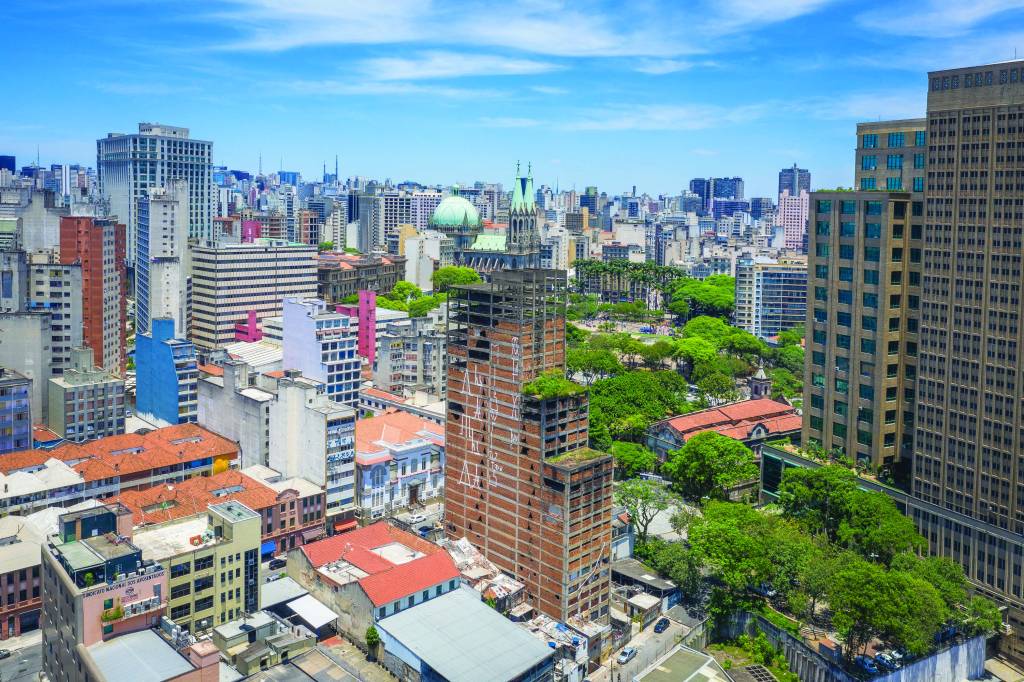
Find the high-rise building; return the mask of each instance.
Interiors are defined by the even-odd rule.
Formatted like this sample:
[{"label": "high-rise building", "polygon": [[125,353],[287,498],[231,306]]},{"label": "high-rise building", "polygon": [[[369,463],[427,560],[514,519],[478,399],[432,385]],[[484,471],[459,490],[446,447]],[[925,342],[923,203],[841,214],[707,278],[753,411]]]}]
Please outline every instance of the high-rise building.
[{"label": "high-rise building", "polygon": [[804,324],[807,310],[807,259],[802,257],[774,258],[744,254],[737,259],[735,281],[735,322],[737,326],[761,338],[769,338],[777,335],[781,332]]},{"label": "high-rise building", "polygon": [[283,300],[288,297],[309,298],[316,296],[317,284],[316,246],[260,238],[250,243],[224,244],[217,246],[206,244],[192,247],[193,275],[193,323],[191,336],[198,347],[214,348],[235,341],[235,325],[246,320],[250,311],[255,311],[258,320],[281,315]]},{"label": "high-rise building", "polygon": [[65,371],[61,377],[50,378],[48,392],[48,427],[66,440],[80,442],[121,434],[125,432],[125,382],[108,371],[94,366],[94,357],[92,348],[76,348],[73,352],[73,367]]},{"label": "high-rise building", "polygon": [[282,328],[283,366],[290,369],[298,369],[306,377],[323,383],[326,396],[331,400],[353,407],[358,405],[358,394],[360,383],[361,360],[357,352],[357,320],[329,309],[323,300],[286,298],[283,303]]},{"label": "high-rise building", "polygon": [[0,333],[4,341],[0,345],[0,367],[15,371],[31,380],[31,409],[33,415],[45,415],[47,406],[48,382],[52,360],[51,341],[53,335],[50,314],[39,312],[15,312],[11,313],[0,313]]},{"label": "high-rise building", "polygon": [[711,181],[706,178],[693,178],[689,184],[689,191],[699,197],[700,203],[700,212],[705,213],[709,212],[711,199]]},{"label": "high-rise building", "polygon": [[82,313],[83,343],[94,350],[96,365],[120,375],[124,375],[126,358],[125,351],[126,317],[125,226],[108,218],[78,217],[62,217],[60,224],[60,263],[65,264],[80,263],[82,279]]},{"label": "high-rise building", "polygon": [[857,141],[855,157],[855,188],[864,191],[878,190],[912,192],[920,193],[924,191],[926,175],[925,167],[928,148],[926,142],[927,119],[907,119],[861,123],[857,124]]},{"label": "high-rise building", "polygon": [[444,332],[436,327],[429,318],[413,318],[387,324],[383,334],[378,335],[377,341],[379,350],[374,369],[374,386],[398,395],[412,395],[419,390],[442,397],[446,388],[446,376],[447,358]]},{"label": "high-rise building", "polygon": [[32,393],[32,380],[16,371],[0,366],[0,455],[33,448]]},{"label": "high-rise building", "polygon": [[739,201],[744,199],[744,182],[742,178],[738,177],[732,177],[730,178],[710,178],[710,195],[709,200],[714,198],[733,199]]},{"label": "high-rise building", "polygon": [[784,233],[784,242],[785,248],[801,253],[804,249],[804,239],[807,232],[809,205],[810,198],[806,190],[792,196],[787,188],[779,196],[776,220],[777,225],[782,226]]},{"label": "high-rise building", "polygon": [[97,141],[97,164],[99,192],[109,200],[111,214],[127,227],[126,255],[130,264],[134,265],[138,234],[138,206],[150,188],[168,187],[173,179],[185,179],[188,184],[188,228],[190,237],[198,239],[212,239],[212,224],[214,201],[212,163],[212,142],[192,139],[187,128],[169,126],[153,123],[139,123],[137,134],[111,133]]},{"label": "high-rise building", "polygon": [[189,223],[188,186],[184,178],[172,181],[169,188],[150,188],[138,202],[138,230],[136,256],[134,268],[135,280],[136,332],[146,333],[150,331],[150,320],[157,317],[168,317],[174,320],[175,328],[183,336],[187,335],[189,327],[190,293],[188,235]]},{"label": "high-rise building", "polygon": [[913,404],[918,348],[918,314],[921,276],[921,209],[906,192],[813,192],[814,226],[810,233],[806,329],[809,355],[806,363],[803,442],[818,442],[827,450],[838,449],[853,461],[891,467],[909,456],[914,417],[906,407]]},{"label": "high-rise building", "polygon": [[196,351],[193,342],[177,335],[173,318],[159,317],[151,319],[150,332],[136,334],[136,410],[141,416],[161,427],[170,425],[196,422],[198,411],[198,375]]},{"label": "high-rise building", "polygon": [[73,350],[83,345],[83,280],[81,263],[62,263],[53,249],[29,253],[28,305],[26,310],[50,313],[51,320],[50,350],[52,359],[50,367],[51,376],[60,377],[75,364],[72,356]]},{"label": "high-rise building", "polygon": [[445,523],[449,536],[468,538],[488,559],[526,585],[527,600],[542,612],[563,622],[572,615],[607,622],[610,584],[609,568],[612,460],[606,455],[587,448],[588,399],[585,391],[569,382],[552,396],[526,395],[531,381],[547,370],[564,371],[566,272],[549,270],[495,271],[489,283],[456,288],[450,298],[448,342],[449,355],[445,482]]},{"label": "high-rise building", "polygon": [[775,212],[775,200],[770,197],[755,197],[750,200],[750,214],[753,219],[759,220]]},{"label": "high-rise building", "polygon": [[790,195],[794,196],[798,196],[801,191],[811,192],[811,178],[809,170],[800,168],[795,164],[790,168],[785,168],[780,171],[778,175],[778,194],[781,195],[784,191],[788,190]]}]

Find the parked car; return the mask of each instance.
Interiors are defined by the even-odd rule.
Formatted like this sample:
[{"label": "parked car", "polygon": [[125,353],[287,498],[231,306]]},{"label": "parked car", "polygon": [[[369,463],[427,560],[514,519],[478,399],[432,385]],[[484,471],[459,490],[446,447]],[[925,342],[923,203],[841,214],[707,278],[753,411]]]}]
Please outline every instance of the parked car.
[{"label": "parked car", "polygon": [[855,664],[866,672],[873,675],[879,673],[879,670],[873,659],[863,655],[858,655],[855,659]]},{"label": "parked car", "polygon": [[419,527],[418,532],[419,535],[424,538],[427,538],[433,529],[431,526],[424,525],[424,526]]},{"label": "parked car", "polygon": [[661,617],[656,623],[654,629],[654,633],[661,633],[668,629],[670,623],[667,618]]},{"label": "parked car", "polygon": [[423,514],[414,514],[409,517],[409,523],[412,524],[422,523],[426,520],[426,516]]},{"label": "parked car", "polygon": [[635,647],[627,647],[622,650],[619,655],[617,659],[617,663],[621,664],[625,664],[632,660],[637,655],[638,651]]},{"label": "parked car", "polygon": [[274,558],[269,562],[268,567],[271,570],[275,570],[280,569],[285,567],[287,563],[286,559],[282,558]]},{"label": "parked car", "polygon": [[12,651],[5,649],[0,649],[0,660],[8,658],[12,655]]},{"label": "parked car", "polygon": [[895,671],[899,667],[894,659],[890,655],[883,652],[876,655],[874,659],[877,665],[887,671]]}]

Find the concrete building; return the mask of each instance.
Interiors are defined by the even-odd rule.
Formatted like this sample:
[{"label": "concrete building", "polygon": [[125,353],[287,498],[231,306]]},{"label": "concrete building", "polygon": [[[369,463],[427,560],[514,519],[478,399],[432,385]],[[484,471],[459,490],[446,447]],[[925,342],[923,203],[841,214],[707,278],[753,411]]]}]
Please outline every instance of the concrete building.
[{"label": "concrete building", "polygon": [[440,268],[453,265],[455,261],[455,244],[453,239],[439,232],[432,230],[423,230],[405,241],[403,254],[406,258],[404,280],[415,284],[425,291],[431,291],[433,287],[432,277],[434,272]]},{"label": "concrete building", "polygon": [[922,255],[920,203],[912,201],[910,194],[881,192],[817,192],[813,194],[814,226],[810,236],[808,303],[806,323],[809,357],[805,367],[804,442],[818,442],[827,450],[838,448],[856,462],[891,466],[910,455],[913,439],[913,416],[905,406],[913,404],[917,367]]},{"label": "concrete building", "polygon": [[92,348],[78,348],[73,351],[74,367],[64,372],[62,377],[49,379],[47,423],[50,429],[66,440],[80,442],[125,433],[125,384],[124,380],[94,365]]},{"label": "concrete building", "polygon": [[377,416],[360,419],[356,423],[356,472],[355,483],[357,516],[363,523],[382,518],[400,510],[423,505],[443,495],[444,441],[444,427],[401,410]]},{"label": "concrete building", "polygon": [[42,549],[42,630],[43,669],[50,680],[101,680],[107,677],[89,673],[91,648],[124,635],[154,627],[163,613],[167,598],[167,573],[161,564],[145,560],[139,548],[132,541],[131,513],[117,505],[109,507],[102,506],[60,516],[57,534],[49,537]]},{"label": "concrete building", "polygon": [[198,405],[198,373],[195,346],[191,341],[176,336],[173,318],[152,318],[150,333],[140,333],[136,335],[136,409],[141,417],[159,426],[189,423],[197,421]]},{"label": "concrete building", "polygon": [[801,191],[811,193],[811,175],[809,170],[800,168],[794,163],[791,168],[785,168],[779,171],[778,178],[778,194],[782,195],[783,192],[788,190],[790,195],[798,197]]},{"label": "concrete building", "polygon": [[139,202],[137,246],[134,266],[135,276],[135,289],[136,333],[149,333],[151,319],[159,317],[171,318],[183,337],[187,336],[190,322],[190,270],[188,242],[189,224],[188,185],[185,179],[177,179],[167,188],[150,188]]},{"label": "concrete building", "polygon": [[428,228],[432,215],[445,196],[440,192],[431,190],[413,192],[410,199],[411,221],[418,231],[422,231]]},{"label": "concrete building", "polygon": [[125,373],[126,354],[125,350],[126,316],[125,226],[107,218],[65,217],[60,222],[60,263],[65,264],[80,263],[82,280],[82,309],[83,343],[94,350],[96,364],[121,376]]},{"label": "concrete building", "polygon": [[18,372],[31,381],[31,409],[33,415],[45,415],[47,410],[48,381],[52,359],[52,342],[51,317],[50,313],[34,312],[0,313],[0,334],[4,342],[0,344],[0,366]]},{"label": "concrete building", "polygon": [[568,382],[564,391],[547,399],[524,394],[533,378],[548,370],[565,372],[565,324],[562,302],[566,294],[566,273],[546,270],[496,272],[489,283],[458,287],[449,298],[449,333],[448,410],[446,422],[445,525],[447,534],[469,539],[491,561],[526,585],[528,602],[544,614],[563,621],[574,615],[607,622],[610,585],[607,566],[611,539],[611,458],[587,449],[588,399],[584,390]]},{"label": "concrete building", "polygon": [[72,350],[83,345],[83,306],[82,268],[79,263],[61,264],[54,249],[28,254],[28,299],[25,311],[48,312],[51,318],[51,362],[50,369],[52,377],[60,377],[68,369],[74,366]]},{"label": "concrete building", "polygon": [[344,299],[357,294],[363,290],[388,294],[405,273],[405,258],[401,256],[376,254],[366,255],[326,252],[317,257],[316,273],[317,283],[317,297],[329,303],[339,303]]},{"label": "concrete building", "polygon": [[445,333],[437,328],[429,318],[413,318],[388,324],[377,338],[378,351],[373,376],[375,386],[387,392],[403,395],[412,395],[418,391],[444,397],[446,388],[447,359]]},{"label": "concrete building", "polygon": [[174,180],[183,179],[187,182],[188,236],[197,239],[212,239],[212,223],[214,202],[212,168],[212,142],[192,139],[187,128],[168,126],[155,123],[139,123],[137,134],[111,133],[97,141],[97,165],[99,192],[109,200],[111,214],[127,227],[126,255],[130,263],[135,263],[139,226],[139,206],[150,189],[169,187]]},{"label": "concrete building", "polygon": [[6,587],[6,597],[0,604],[0,640],[25,634],[39,628],[42,599],[41,552],[45,539],[40,529],[21,516],[5,516],[0,521],[0,538],[4,539],[0,547],[0,584]]},{"label": "concrete building", "polygon": [[32,392],[32,380],[16,371],[0,367],[0,455],[31,448],[33,444]]},{"label": "concrete building", "polygon": [[360,382],[361,360],[357,352],[357,320],[346,315],[331,311],[323,300],[286,298],[283,303],[282,328],[283,366],[289,369],[298,369],[306,377],[324,384],[325,394],[331,400],[352,407],[357,405]]},{"label": "concrete building", "polygon": [[302,377],[294,370],[285,370],[284,375],[278,382],[276,400],[270,404],[270,447],[269,466],[287,477],[303,478],[325,489],[328,531],[333,534],[355,526],[354,490],[355,482],[354,468],[355,412],[351,407],[332,401],[323,394],[322,384]]},{"label": "concrete building", "polygon": [[779,196],[776,218],[777,224],[783,227],[785,248],[798,252],[802,252],[804,247],[804,238],[807,233],[809,202],[809,195],[805,190],[797,194],[791,194],[787,188]]},{"label": "concrete building", "polygon": [[204,632],[217,625],[259,610],[261,516],[236,500],[209,505],[207,512],[136,530],[133,540],[143,559],[166,565],[168,575],[166,605],[168,617],[179,627],[192,633]]},{"label": "concrete building", "polygon": [[775,258],[745,254],[737,258],[735,280],[735,325],[764,340],[776,336],[780,332],[805,324],[807,308],[807,259],[803,257],[785,257]]},{"label": "concrete building", "polygon": [[235,325],[245,321],[250,311],[255,311],[257,320],[281,315],[283,300],[288,297],[307,298],[315,296],[317,287],[316,247],[277,240],[258,239],[250,243],[195,246],[192,250],[193,274],[193,315],[192,338],[196,345],[205,348],[217,348],[234,341]]},{"label": "concrete building", "polygon": [[680,449],[693,436],[710,431],[738,440],[757,452],[766,440],[794,437],[799,440],[802,418],[797,409],[784,402],[779,402],[766,398],[758,398],[714,407],[668,418],[655,423],[647,430],[646,445],[664,461],[670,451]]},{"label": "concrete building", "polygon": [[910,119],[857,123],[857,141],[855,157],[855,189],[866,191],[878,190],[922,193],[925,188],[927,151],[926,137],[927,119]]},{"label": "concrete building", "polygon": [[197,422],[207,428],[239,444],[241,467],[269,464],[270,438],[270,406],[276,397],[270,386],[259,387],[246,362],[228,358],[220,367],[202,366],[200,370],[216,372],[198,379],[198,399]]}]

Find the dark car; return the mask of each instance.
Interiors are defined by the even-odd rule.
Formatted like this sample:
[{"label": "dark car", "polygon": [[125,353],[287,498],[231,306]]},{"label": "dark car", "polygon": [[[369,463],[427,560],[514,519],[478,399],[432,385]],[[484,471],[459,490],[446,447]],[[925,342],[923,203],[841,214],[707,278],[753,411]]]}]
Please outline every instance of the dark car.
[{"label": "dark car", "polygon": [[274,558],[269,562],[268,567],[271,570],[275,570],[280,569],[285,567],[287,563],[286,559],[282,558]]},{"label": "dark car", "polygon": [[656,623],[654,627],[654,633],[661,633],[668,629],[670,623],[668,619],[663,617],[659,619]]},{"label": "dark car", "polygon": [[427,538],[433,529],[431,526],[422,526],[417,529],[419,534],[422,538]]},{"label": "dark car", "polygon": [[13,653],[9,650],[5,649],[0,649],[0,659],[5,659],[11,656],[12,654]]}]

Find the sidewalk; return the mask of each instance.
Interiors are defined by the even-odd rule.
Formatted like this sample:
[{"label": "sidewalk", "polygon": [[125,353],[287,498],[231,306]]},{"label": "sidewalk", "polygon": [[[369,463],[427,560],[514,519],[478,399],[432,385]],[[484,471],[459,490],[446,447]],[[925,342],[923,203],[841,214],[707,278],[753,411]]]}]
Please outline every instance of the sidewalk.
[{"label": "sidewalk", "polygon": [[13,637],[0,641],[0,649],[7,649],[13,651],[17,651],[32,646],[41,646],[41,642],[42,636],[41,629],[37,629],[19,636]]}]

